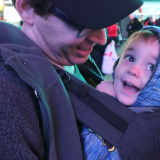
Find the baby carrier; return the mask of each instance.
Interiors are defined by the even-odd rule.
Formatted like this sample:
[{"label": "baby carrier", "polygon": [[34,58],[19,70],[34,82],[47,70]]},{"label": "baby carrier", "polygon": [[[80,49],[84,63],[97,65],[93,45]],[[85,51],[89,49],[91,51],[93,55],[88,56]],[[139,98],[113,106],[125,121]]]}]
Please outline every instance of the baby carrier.
[{"label": "baby carrier", "polygon": [[[93,88],[103,80],[102,74],[95,65],[93,60],[90,57],[87,62],[83,64],[78,66],[82,74],[86,80],[89,84],[85,83],[66,71],[56,66],[54,66],[62,81],[67,91],[71,101],[74,111],[77,120],[96,133],[104,139],[106,144],[110,147],[113,146],[118,149],[119,157],[120,155],[121,160],[149,160],[153,159],[156,160],[160,160],[160,145],[159,141],[160,125],[159,126],[160,118],[160,110],[155,107],[148,107],[145,113],[142,108],[143,113],[135,113],[122,104],[112,97]],[[45,131],[48,132],[44,128],[46,122],[43,118],[43,110],[41,110],[41,103],[37,103],[37,99],[34,94],[33,95],[39,116],[40,123],[44,138],[44,139],[48,139],[48,137],[45,137]],[[49,142],[45,140],[45,148],[49,148]]]},{"label": "baby carrier", "polygon": [[[155,108],[149,107],[150,112],[140,113],[135,113],[119,102],[110,96],[104,93],[101,93],[91,86],[81,81],[69,73],[57,67],[56,68],[57,72],[60,76],[66,88],[72,103],[75,113],[77,120],[86,126],[90,128],[95,132],[101,136],[107,143],[109,145],[116,147],[122,160],[152,160],[150,159],[158,160],[160,159],[159,142],[160,124],[159,126],[160,118],[160,110],[154,111]],[[98,84],[102,79],[101,73],[95,68],[94,63],[90,58],[85,64],[79,65],[79,69],[85,78],[94,85]]]},{"label": "baby carrier", "polygon": [[[113,146],[118,149],[121,160],[160,160],[160,144],[159,140],[160,126],[160,112],[159,108],[155,107],[146,107],[149,108],[145,111],[142,107],[142,113],[136,113],[129,109],[125,106],[112,97],[104,93],[100,92],[94,88],[98,84],[103,80],[103,76],[99,70],[96,66],[94,61],[90,56],[86,63],[79,65],[78,67],[81,73],[84,77],[88,83],[85,83],[66,71],[56,66],[54,66],[62,81],[67,91],[71,101],[74,111],[77,120],[96,133],[104,139],[106,143],[109,147]],[[41,127],[43,131],[43,136],[47,135],[42,127],[45,126],[45,121],[43,121],[43,110],[41,110],[41,104],[37,104],[37,109],[39,114],[40,124],[44,124]],[[45,147],[47,148],[50,146],[46,140]],[[43,138],[47,140],[47,137]]]}]

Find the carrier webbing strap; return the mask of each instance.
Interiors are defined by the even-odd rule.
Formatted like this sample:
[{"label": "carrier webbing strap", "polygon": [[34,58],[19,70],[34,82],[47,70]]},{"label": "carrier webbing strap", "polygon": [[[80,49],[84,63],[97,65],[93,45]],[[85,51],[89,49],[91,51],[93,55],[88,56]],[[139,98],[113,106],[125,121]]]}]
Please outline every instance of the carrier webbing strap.
[{"label": "carrier webbing strap", "polygon": [[[96,96],[90,92],[89,87],[87,87],[82,83],[81,83],[74,78],[71,78],[74,76],[69,74],[66,71],[62,70],[57,70],[57,72],[60,76],[67,90],[73,93],[93,110],[97,113],[116,128],[122,133],[124,134],[129,124],[125,119],[125,118],[118,115],[109,109],[109,107],[108,107],[102,103],[101,102],[98,97],[94,97]],[[109,101],[108,106],[112,103],[114,103],[114,106],[117,105],[119,108],[120,104],[120,103],[110,97]],[[131,120],[134,114],[134,112],[131,116]],[[101,131],[100,131],[96,133],[101,133]],[[77,106],[74,106],[74,107],[78,107]],[[78,106],[79,107],[81,107],[82,106]],[[84,114],[80,115],[83,116],[83,115]],[[90,125],[93,126],[93,124]],[[116,144],[118,144],[117,141]],[[131,112],[130,110],[129,113]],[[84,122],[84,117],[83,120]],[[81,121],[80,118],[79,120]],[[115,104],[116,102],[117,104]]]},{"label": "carrier webbing strap", "polygon": [[66,89],[72,92],[73,93],[78,97],[91,108],[100,115],[106,120],[109,122],[119,130],[120,132],[125,133],[126,130],[128,126],[128,122],[127,122],[121,117],[110,110],[99,101],[100,100],[95,98],[97,97],[95,97],[88,92],[88,88],[87,87],[80,84],[72,79],[71,78],[70,82],[65,85]]}]

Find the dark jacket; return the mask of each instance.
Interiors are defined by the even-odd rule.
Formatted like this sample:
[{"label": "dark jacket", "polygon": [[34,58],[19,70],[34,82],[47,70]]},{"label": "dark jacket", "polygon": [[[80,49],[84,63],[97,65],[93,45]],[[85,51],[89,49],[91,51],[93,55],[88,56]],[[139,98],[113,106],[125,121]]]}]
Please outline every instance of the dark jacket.
[{"label": "dark jacket", "polygon": [[160,28],[160,18],[156,20],[155,26],[159,26]]},{"label": "dark jacket", "polygon": [[127,26],[126,30],[128,33],[128,39],[133,32],[134,32],[133,27],[133,23],[129,23]]},{"label": "dark jacket", "polygon": [[155,25],[154,22],[149,21],[148,24],[148,25],[152,26]]},{"label": "dark jacket", "polygon": [[134,32],[137,31],[141,30],[143,28],[143,24],[142,26],[141,22],[135,22],[137,23],[133,23],[132,28]]},{"label": "dark jacket", "polygon": [[[17,28],[9,24],[0,21],[0,28],[2,32],[0,38],[0,48],[1,54],[0,71],[0,85],[1,89],[0,97],[1,101],[0,110],[1,123],[0,128],[0,159],[7,159],[11,160],[18,159],[36,160],[41,159],[50,159],[55,160],[59,159],[68,160],[82,160],[82,152],[80,140],[75,117],[73,109],[67,93],[58,74],[49,60],[44,55],[38,46]],[[43,134],[48,138],[43,139],[39,124],[38,114],[31,94],[32,90],[36,90],[38,93],[39,101],[42,111],[44,112],[43,117],[43,124],[45,123]]]}]

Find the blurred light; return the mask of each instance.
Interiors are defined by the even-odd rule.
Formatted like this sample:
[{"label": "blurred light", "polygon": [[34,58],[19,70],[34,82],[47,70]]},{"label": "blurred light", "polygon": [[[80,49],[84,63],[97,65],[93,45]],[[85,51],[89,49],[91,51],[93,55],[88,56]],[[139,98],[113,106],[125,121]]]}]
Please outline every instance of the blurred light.
[{"label": "blurred light", "polygon": [[4,4],[9,5],[7,4],[12,4],[12,1],[10,0],[4,0]]},{"label": "blurred light", "polygon": [[149,16],[152,16],[154,20],[155,19],[158,19],[160,14],[160,1],[158,2],[153,2],[149,1],[151,2],[145,2],[144,0],[144,4],[142,6],[142,12],[139,11],[141,10],[137,10],[134,12],[132,14],[133,17],[137,17],[139,19],[145,19]]},{"label": "blurred light", "polygon": [[18,13],[14,7],[9,7],[5,6],[4,9],[4,19],[8,21],[7,22],[13,23],[14,22],[20,22],[20,18],[21,19]]},{"label": "blurred light", "polygon": [[4,0],[0,0],[0,6],[4,6]]},{"label": "blurred light", "polygon": [[3,11],[3,6],[0,6],[0,11]]}]

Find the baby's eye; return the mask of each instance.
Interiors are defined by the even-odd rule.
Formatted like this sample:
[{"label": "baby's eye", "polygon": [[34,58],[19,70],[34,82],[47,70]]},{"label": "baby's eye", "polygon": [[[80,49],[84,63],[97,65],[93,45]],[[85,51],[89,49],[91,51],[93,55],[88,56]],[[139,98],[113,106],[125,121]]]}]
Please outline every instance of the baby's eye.
[{"label": "baby's eye", "polygon": [[126,59],[127,60],[131,62],[135,61],[134,60],[133,56],[127,56]]},{"label": "baby's eye", "polygon": [[148,70],[153,71],[154,67],[155,66],[151,64],[150,63],[147,67]]}]

